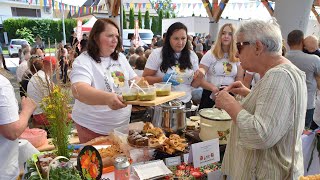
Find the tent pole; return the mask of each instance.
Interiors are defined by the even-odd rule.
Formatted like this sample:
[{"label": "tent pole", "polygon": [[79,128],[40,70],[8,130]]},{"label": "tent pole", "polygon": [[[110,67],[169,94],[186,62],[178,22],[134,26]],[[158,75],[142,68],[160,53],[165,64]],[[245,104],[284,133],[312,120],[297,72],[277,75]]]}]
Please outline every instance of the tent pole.
[{"label": "tent pole", "polygon": [[[66,45],[66,40],[65,27],[64,16],[65,10],[63,5],[62,10],[62,20],[63,34],[63,44]],[[62,4],[62,0],[61,0],[61,4]]]},{"label": "tent pole", "polygon": [[120,1],[120,35],[122,38],[120,39],[123,39],[122,34],[123,36],[123,21],[126,21],[124,20],[123,19],[123,11],[122,0],[118,0]]}]

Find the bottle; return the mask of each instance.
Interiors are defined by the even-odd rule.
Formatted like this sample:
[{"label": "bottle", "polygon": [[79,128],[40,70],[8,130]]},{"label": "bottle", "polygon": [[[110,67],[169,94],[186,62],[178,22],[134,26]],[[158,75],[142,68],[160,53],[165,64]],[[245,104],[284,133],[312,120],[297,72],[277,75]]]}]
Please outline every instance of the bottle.
[{"label": "bottle", "polygon": [[115,164],[114,162],[115,171],[114,176],[115,174],[115,180],[129,180],[130,176],[130,162],[129,162],[127,157],[125,156],[119,156],[115,158]]}]

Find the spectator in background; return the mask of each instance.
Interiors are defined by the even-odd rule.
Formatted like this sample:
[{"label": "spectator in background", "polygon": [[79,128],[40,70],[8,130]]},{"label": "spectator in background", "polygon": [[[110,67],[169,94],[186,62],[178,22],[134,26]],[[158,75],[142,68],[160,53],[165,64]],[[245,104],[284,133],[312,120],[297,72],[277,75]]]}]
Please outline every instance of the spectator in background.
[{"label": "spectator in background", "polygon": [[145,58],[148,59],[149,55],[153,52],[152,51],[151,49],[147,49],[144,53]]},{"label": "spectator in background", "polygon": [[22,76],[23,78],[24,74],[28,72],[29,70],[28,62],[31,56],[30,51],[30,49],[28,48],[24,48],[26,49],[23,49],[22,53],[24,58],[20,65],[18,66],[16,71],[17,81],[19,84],[22,80]]},{"label": "spectator in background", "polygon": [[162,38],[159,38],[156,43],[155,46],[155,48],[162,47],[165,41],[167,33],[163,33],[163,34]]},{"label": "spectator in background", "polygon": [[31,79],[33,75],[37,73],[39,71],[43,69],[43,62],[41,58],[42,57],[36,56],[31,56],[28,62],[28,69],[29,69],[23,76],[20,83],[20,89],[19,87],[21,97],[26,96],[28,84],[30,79]]},{"label": "spectator in background", "polygon": [[140,57],[139,55],[135,54],[130,56],[128,61],[129,61],[130,66],[134,69],[137,58]]},{"label": "spectator in background", "polygon": [[78,46],[79,41],[78,41],[76,32],[72,30],[71,33],[71,37],[70,35],[69,42],[71,47],[76,50],[77,54],[80,54],[80,52],[77,46]]},{"label": "spectator in background", "polygon": [[139,56],[136,60],[135,64],[135,68],[134,70],[139,77],[142,77],[143,72],[147,59],[143,56]]},{"label": "spectator in background", "polygon": [[318,44],[318,40],[316,36],[307,36],[304,40],[304,52],[309,54],[313,54],[319,56],[320,58],[320,50]]},{"label": "spectator in background", "polygon": [[82,39],[80,42],[80,46],[81,48],[80,53],[81,53],[87,50],[87,46],[88,38],[86,34],[83,34]]},{"label": "spectator in background", "polygon": [[195,52],[198,53],[202,53],[203,55],[203,40],[201,39],[199,39],[198,43],[196,45]]},{"label": "spectator in background", "polygon": [[36,48],[40,48],[43,52],[45,49],[45,45],[43,41],[42,40],[41,36],[39,35],[37,35],[35,39],[35,43],[34,47]]},{"label": "spectator in background", "polygon": [[196,53],[196,47],[198,43],[198,37],[197,36],[193,36],[192,43],[194,53],[195,51]]},{"label": "spectator in background", "polygon": [[44,58],[44,54],[42,50],[39,48],[32,48],[30,52],[31,55],[36,55],[42,57],[40,58]]},{"label": "spectator in background", "polygon": [[317,86],[320,82],[318,81],[317,83],[317,77],[320,77],[320,59],[318,56],[309,54],[303,53],[303,49],[304,33],[300,30],[294,30],[289,33],[287,38],[287,42],[290,48],[291,49],[287,52],[286,57],[287,58],[296,66],[301,70],[305,72],[306,76],[306,81],[308,92],[307,110],[305,118],[305,128],[317,129],[317,125],[313,122],[313,117],[315,106],[315,100],[317,88]]},{"label": "spectator in background", "polygon": [[135,47],[130,47],[127,55],[126,57],[129,61],[130,56],[134,55],[135,53]]},{"label": "spectator in background", "polygon": [[10,70],[6,67],[5,59],[3,55],[2,47],[0,43],[0,61],[2,61],[1,65],[0,63],[0,68],[2,65],[4,69],[8,71]]},{"label": "spectator in background", "polygon": [[139,56],[144,56],[144,48],[140,46],[141,47],[136,48],[135,53],[136,54]]},{"label": "spectator in background", "polygon": [[63,83],[66,84],[67,78],[68,62],[67,55],[68,57],[68,52],[66,48],[64,47],[62,43],[59,43],[57,53],[58,57],[56,58],[59,58],[59,64],[61,72],[60,73],[60,81],[62,78]]},{"label": "spectator in background", "polygon": [[48,85],[53,82],[51,78],[55,69],[56,62],[56,58],[52,56],[46,56],[43,60],[43,67],[42,69],[37,71],[31,78],[27,86],[27,90],[28,96],[34,100],[37,104],[37,108],[36,109],[33,113],[34,124],[39,125],[49,125],[49,123],[46,117],[43,113],[43,111],[41,107],[40,108],[40,104],[43,98],[48,95]]},{"label": "spectator in background", "polygon": [[20,64],[25,60],[23,52],[23,50],[27,48],[30,53],[31,49],[31,48],[29,44],[22,44],[21,47],[18,52],[19,61],[19,65]]},{"label": "spectator in background", "polygon": [[208,34],[205,38],[204,45],[205,43],[204,48],[204,50],[205,52],[210,50],[212,45],[211,36],[209,35]]}]

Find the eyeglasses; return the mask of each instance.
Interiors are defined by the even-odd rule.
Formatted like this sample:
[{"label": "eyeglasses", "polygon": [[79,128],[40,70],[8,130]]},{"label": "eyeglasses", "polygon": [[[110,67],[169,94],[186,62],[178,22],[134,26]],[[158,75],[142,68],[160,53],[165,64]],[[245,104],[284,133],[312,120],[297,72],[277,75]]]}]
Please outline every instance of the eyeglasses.
[{"label": "eyeglasses", "polygon": [[240,54],[242,49],[243,49],[243,46],[248,45],[250,45],[252,43],[248,41],[245,42],[237,42],[236,44],[239,55]]}]

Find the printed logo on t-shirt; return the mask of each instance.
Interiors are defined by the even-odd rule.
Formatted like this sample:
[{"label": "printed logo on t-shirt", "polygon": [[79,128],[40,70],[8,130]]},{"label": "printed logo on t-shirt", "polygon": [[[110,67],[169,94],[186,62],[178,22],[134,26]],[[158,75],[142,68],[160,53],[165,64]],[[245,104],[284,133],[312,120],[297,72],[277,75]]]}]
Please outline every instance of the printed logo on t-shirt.
[{"label": "printed logo on t-shirt", "polygon": [[123,73],[119,71],[113,71],[111,74],[111,75],[113,78],[115,87],[117,88],[122,87],[124,87],[125,83],[125,78]]},{"label": "printed logo on t-shirt", "polygon": [[232,64],[231,64],[228,62],[223,62],[224,74],[229,75],[231,74],[232,70]]}]

